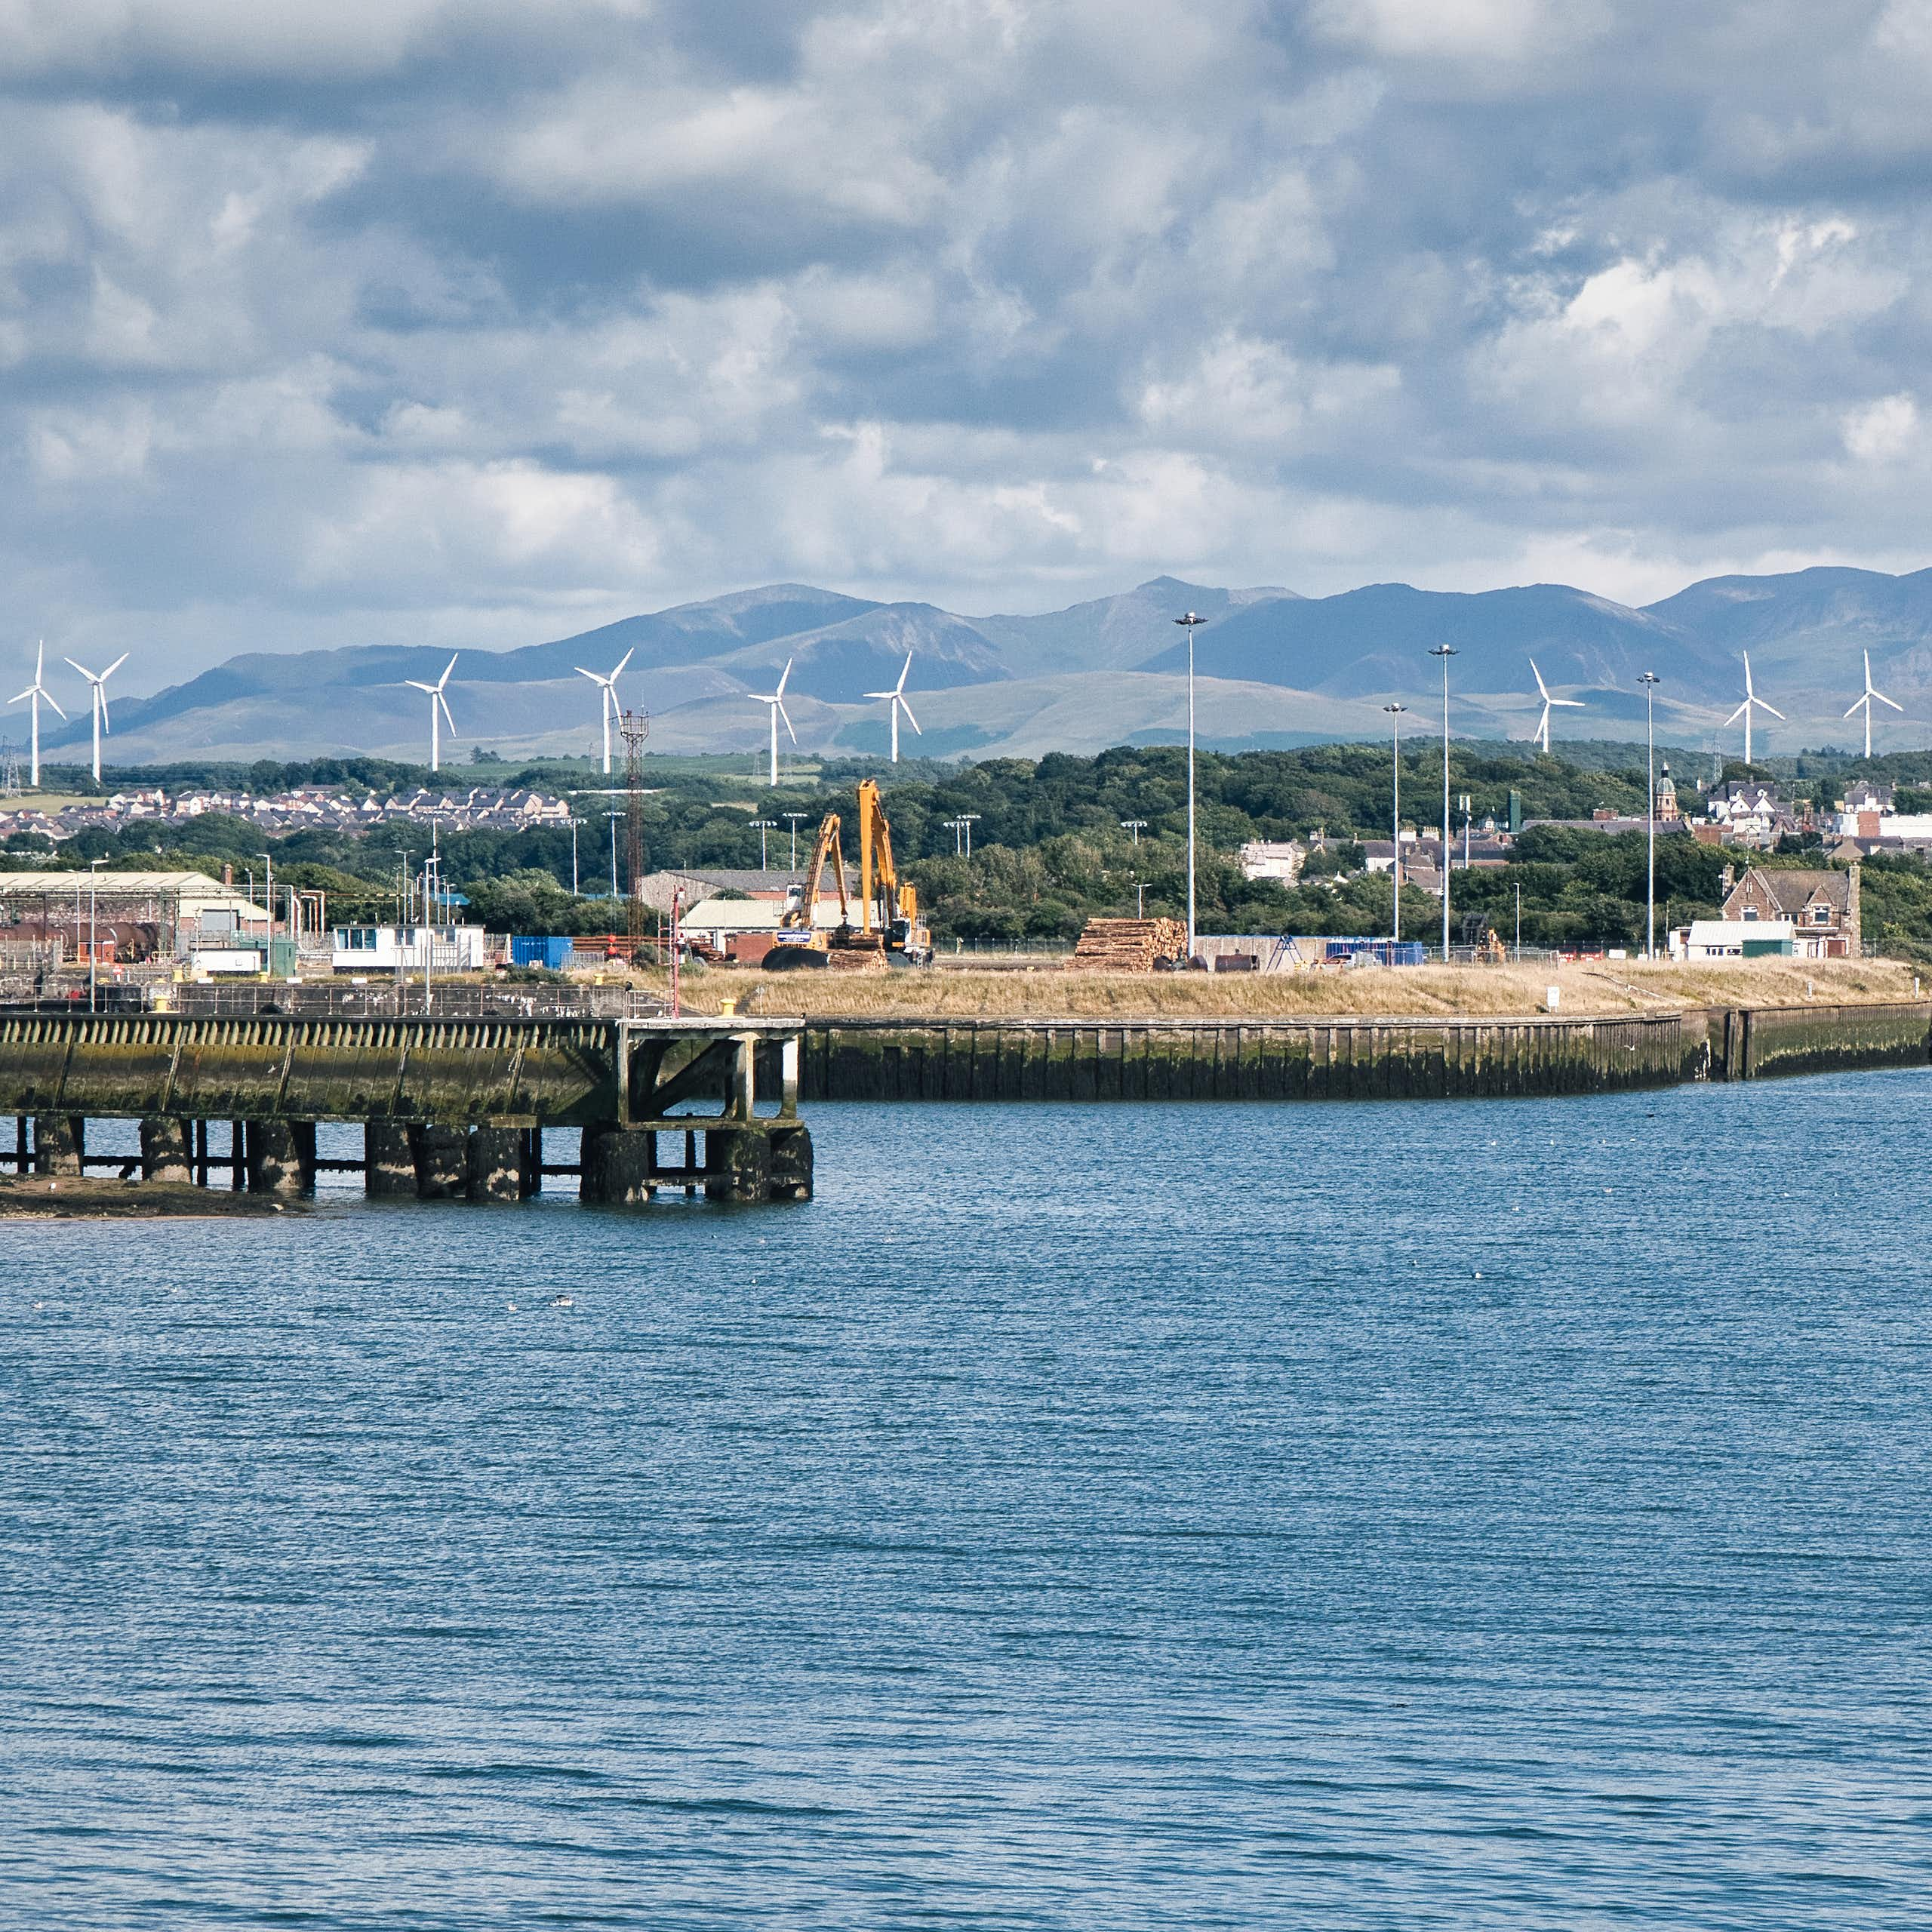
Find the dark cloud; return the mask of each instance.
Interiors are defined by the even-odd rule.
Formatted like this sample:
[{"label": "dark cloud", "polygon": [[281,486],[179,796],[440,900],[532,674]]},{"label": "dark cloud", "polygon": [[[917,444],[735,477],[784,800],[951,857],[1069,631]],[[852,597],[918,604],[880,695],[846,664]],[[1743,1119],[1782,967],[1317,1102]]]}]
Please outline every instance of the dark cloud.
[{"label": "dark cloud", "polygon": [[747,583],[796,579],[980,610],[1060,603],[1174,568],[1195,578],[1331,589],[1396,577],[1450,588],[1552,577],[1645,598],[1706,572],[1827,560],[1912,565],[1932,456],[1925,413],[1932,23],[1912,0],[1742,0],[1701,8],[1626,0],[881,0],[774,8],[749,0],[21,0],[0,13],[0,534],[20,635],[138,645],[153,684],[247,645],[519,642]]}]

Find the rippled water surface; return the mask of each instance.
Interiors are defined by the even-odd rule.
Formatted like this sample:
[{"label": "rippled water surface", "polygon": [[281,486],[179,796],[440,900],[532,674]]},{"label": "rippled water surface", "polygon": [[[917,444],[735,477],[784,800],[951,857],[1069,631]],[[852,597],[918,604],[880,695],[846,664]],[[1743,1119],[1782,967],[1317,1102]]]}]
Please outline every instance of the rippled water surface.
[{"label": "rippled water surface", "polygon": [[1904,1072],[1555,1103],[1260,1107],[817,1109],[820,1198],[797,1209],[365,1207],[352,1194],[301,1221],[0,1227],[0,1922],[11,1927],[1897,1927],[1920,1918],[1932,1879],[1932,1404],[1926,1122],[1932,1075]]}]

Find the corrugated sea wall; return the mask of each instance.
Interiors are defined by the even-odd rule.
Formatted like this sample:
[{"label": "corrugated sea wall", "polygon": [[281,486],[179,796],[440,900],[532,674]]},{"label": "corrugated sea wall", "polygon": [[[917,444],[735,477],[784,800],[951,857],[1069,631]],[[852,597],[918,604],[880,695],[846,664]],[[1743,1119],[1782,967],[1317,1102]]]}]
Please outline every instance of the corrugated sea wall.
[{"label": "corrugated sea wall", "polygon": [[801,1097],[808,1100],[966,1101],[1310,1100],[1574,1094],[1852,1068],[1927,1063],[1932,1035],[1932,1003],[1759,1010],[1726,1009],[1605,1019],[1171,1020],[1142,1023],[851,1020],[808,1023],[802,1038]]}]

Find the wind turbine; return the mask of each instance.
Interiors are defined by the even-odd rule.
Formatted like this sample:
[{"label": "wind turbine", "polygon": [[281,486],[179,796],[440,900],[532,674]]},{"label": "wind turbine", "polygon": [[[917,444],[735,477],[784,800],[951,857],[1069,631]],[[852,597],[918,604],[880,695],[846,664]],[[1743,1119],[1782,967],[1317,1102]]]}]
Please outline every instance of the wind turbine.
[{"label": "wind turbine", "polygon": [[576,667],[579,673],[588,678],[601,689],[602,769],[607,776],[611,771],[611,727],[614,718],[620,718],[620,709],[614,689],[616,680],[626,668],[635,647],[628,651],[608,676],[582,667]]},{"label": "wind turbine", "polygon": [[432,752],[431,768],[433,773],[440,768],[440,724],[446,718],[454,732],[454,720],[446,702],[445,688],[459,654],[453,654],[441,678],[433,685],[412,680],[404,681],[407,687],[420,691],[429,697],[432,727]]},{"label": "wind turbine", "polygon": [[91,688],[92,716],[92,772],[96,783],[100,782],[101,774],[101,740],[111,730],[105,691],[106,681],[126,661],[128,654],[125,653],[97,675],[69,657],[64,660],[88,680]]},{"label": "wind turbine", "polygon": [[1745,726],[1745,761],[1748,766],[1752,761],[1752,712],[1754,707],[1783,722],[1783,714],[1755,696],[1748,653],[1741,654],[1744,668],[1746,696],[1742,703],[1724,721],[1726,727],[1742,718]]},{"label": "wind turbine", "polygon": [[1847,718],[1862,709],[1864,714],[1864,756],[1868,761],[1872,756],[1872,700],[1875,700],[1902,713],[1903,707],[1876,689],[1871,679],[1869,651],[1863,652],[1864,687],[1861,697],[1847,709],[1844,716]]},{"label": "wind turbine", "polygon": [[756,701],[768,704],[771,708],[770,763],[770,785],[775,789],[779,780],[777,728],[780,719],[783,717],[787,733],[795,746],[797,741],[795,731],[783,703],[783,695],[793,661],[789,657],[774,693],[768,694],[752,694]]},{"label": "wind turbine", "polygon": [[871,699],[890,699],[891,702],[891,763],[899,762],[899,718],[901,710],[916,734],[923,734],[903,695],[912,656],[909,651],[899,681],[892,690],[868,692],[863,694]]},{"label": "wind turbine", "polygon": [[32,700],[31,723],[30,784],[37,789],[39,784],[39,705],[43,700],[50,704],[65,722],[66,715],[44,687],[44,639],[38,647],[34,683],[8,703]]},{"label": "wind turbine", "polygon": [[1552,709],[1555,707],[1583,708],[1582,701],[1564,700],[1551,697],[1534,659],[1529,660],[1543,704],[1540,720],[1537,732],[1533,734],[1532,743],[1539,744],[1546,755],[1549,752],[1549,726]]}]

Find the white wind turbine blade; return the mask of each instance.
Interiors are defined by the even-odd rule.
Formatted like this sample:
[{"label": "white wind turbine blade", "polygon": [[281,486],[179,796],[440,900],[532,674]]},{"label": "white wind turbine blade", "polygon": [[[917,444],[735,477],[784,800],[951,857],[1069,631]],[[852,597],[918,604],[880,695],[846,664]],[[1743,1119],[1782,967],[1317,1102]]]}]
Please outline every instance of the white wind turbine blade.
[{"label": "white wind turbine blade", "polygon": [[613,681],[623,673],[634,654],[635,646],[628,649],[609,675],[609,679]]},{"label": "white wind turbine blade", "polygon": [[621,709],[614,691],[614,673],[612,678],[603,682],[604,708],[614,721],[621,721]]},{"label": "white wind turbine blade", "polygon": [[1540,696],[1546,703],[1550,701],[1550,694],[1534,659],[1529,659],[1531,668]]},{"label": "white wind turbine blade", "polygon": [[444,690],[453,671],[460,654],[453,654],[441,678],[438,680],[435,688],[439,694]]},{"label": "white wind turbine blade", "polygon": [[907,722],[910,723],[916,734],[923,734],[909,705],[902,696],[896,700]]},{"label": "white wind turbine blade", "polygon": [[433,697],[437,695],[437,687],[419,681],[405,680],[404,683],[407,688],[414,688]]},{"label": "white wind turbine blade", "polygon": [[1875,689],[1870,693],[1871,697],[1876,698],[1878,701],[1903,714],[1903,707]]},{"label": "white wind turbine blade", "polygon": [[1736,722],[1746,715],[1752,700],[1748,698],[1744,703],[1740,703],[1739,706],[1724,720],[1724,725],[1727,727]]},{"label": "white wind turbine blade", "polygon": [[1585,708],[1585,701],[1566,700],[1558,697],[1551,697],[1546,701],[1552,706],[1561,708]]},{"label": "white wind turbine blade", "polygon": [[454,718],[441,690],[439,686],[433,694],[435,703],[440,706],[444,718],[451,731],[454,731]]},{"label": "white wind turbine blade", "polygon": [[781,700],[794,661],[789,657],[786,663],[778,681],[773,697],[774,701]]},{"label": "white wind turbine blade", "polygon": [[100,681],[96,675],[69,657],[63,660],[91,684],[97,684]]},{"label": "white wind turbine blade", "polygon": [[1784,721],[1784,715],[1766,701],[1753,698],[1752,701],[1758,709],[1780,720]]},{"label": "white wind turbine blade", "polygon": [[895,695],[903,696],[909,671],[912,654],[909,651],[900,676],[895,688]]},{"label": "white wind turbine blade", "polygon": [[777,715],[784,722],[788,735],[795,746],[797,742],[795,731],[788,713],[782,703],[782,698],[775,696],[771,701],[775,706]]},{"label": "white wind turbine blade", "polygon": [[1843,715],[1844,718],[1847,718],[1863,710],[1868,709],[1870,697],[1875,694],[1868,691],[1850,706]]},{"label": "white wind turbine blade", "polygon": [[585,667],[575,667],[578,675],[583,675],[600,686],[607,685],[608,681],[603,675]]},{"label": "white wind turbine blade", "polygon": [[43,688],[39,688],[38,694],[42,700],[51,706],[64,722],[68,715],[50,694]]},{"label": "white wind turbine blade", "polygon": [[127,661],[128,653],[124,653],[100,674],[100,681],[103,683]]}]

